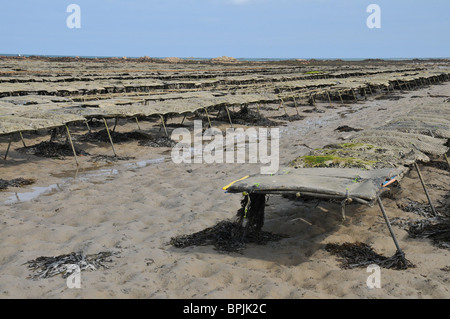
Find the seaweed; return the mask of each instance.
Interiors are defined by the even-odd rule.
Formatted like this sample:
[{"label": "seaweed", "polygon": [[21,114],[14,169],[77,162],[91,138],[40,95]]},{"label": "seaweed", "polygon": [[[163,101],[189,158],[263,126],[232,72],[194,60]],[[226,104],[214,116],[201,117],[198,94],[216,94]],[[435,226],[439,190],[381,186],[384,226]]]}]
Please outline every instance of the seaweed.
[{"label": "seaweed", "polygon": [[365,169],[372,167],[376,164],[376,161],[367,160],[361,159],[354,157],[343,157],[335,155],[330,154],[326,155],[306,155],[298,158],[291,162],[290,166],[299,167],[355,167]]},{"label": "seaweed", "polygon": [[355,128],[345,125],[341,126],[340,126],[334,130],[336,131],[343,132],[360,131],[363,129],[359,129]]},{"label": "seaweed", "polygon": [[142,140],[138,142],[139,147],[140,146],[159,147],[167,147],[171,148],[177,145],[177,142],[174,141],[168,137],[159,137],[155,138],[151,138],[147,140]]},{"label": "seaweed", "polygon": [[89,161],[94,162],[104,162],[108,163],[120,161],[124,161],[128,160],[135,159],[135,157],[114,156],[108,155],[95,155],[97,156],[93,156]]},{"label": "seaweed", "polygon": [[435,216],[429,204],[424,204],[414,201],[410,201],[406,204],[399,204],[398,207],[406,212],[411,212],[420,216],[423,219],[411,219],[399,221],[394,223],[408,232],[408,235],[412,238],[429,238],[432,242],[432,244],[439,248],[450,249],[450,215],[445,206],[441,207],[442,212]]},{"label": "seaweed", "polygon": [[264,245],[271,241],[276,241],[286,237],[286,236],[261,230],[264,223],[265,194],[250,194],[241,201],[241,207],[238,211],[235,219],[221,221],[215,225],[190,235],[183,235],[171,238],[170,244],[178,248],[184,248],[190,246],[194,246],[213,245],[218,251],[227,252],[242,252],[246,243],[254,243],[260,245]]},{"label": "seaweed", "polygon": [[4,190],[8,188],[9,187],[22,187],[28,185],[34,184],[36,180],[32,179],[16,178],[17,179],[8,180],[0,179],[0,190]]},{"label": "seaweed", "polygon": [[63,278],[66,278],[78,269],[79,271],[90,270],[96,270],[100,268],[107,269],[109,268],[107,264],[112,262],[112,257],[115,253],[105,251],[96,254],[84,255],[80,252],[73,252],[69,254],[52,257],[39,257],[34,260],[28,261],[23,265],[28,265],[28,267],[34,274],[30,275],[28,278],[33,280],[49,278],[61,274]]},{"label": "seaweed", "polygon": [[360,242],[352,243],[337,244],[331,243],[325,245],[325,250],[341,258],[341,268],[346,269],[350,269],[360,267],[366,267],[372,264],[376,264],[383,268],[399,270],[415,267],[412,263],[404,258],[404,257],[398,250],[392,257],[386,257],[377,253],[368,245]]},{"label": "seaweed", "polygon": [[[252,125],[268,127],[278,126],[280,124],[262,116],[257,112],[249,109],[247,105],[243,105],[245,106],[240,107],[239,111],[232,111],[230,108],[228,112],[233,124],[239,124],[247,126],[252,126]],[[216,119],[226,122],[230,122],[229,121],[228,115],[226,111],[222,111]]]},{"label": "seaweed", "polygon": [[[132,140],[139,140],[139,141],[151,139],[151,136],[145,133],[135,131],[123,133],[112,131],[109,132],[114,143],[131,141]],[[101,142],[110,143],[109,135],[106,129],[95,132],[89,132],[79,137],[78,136],[78,140],[88,142]]]},{"label": "seaweed", "polygon": [[407,230],[410,237],[415,238],[429,238],[435,246],[446,249],[450,249],[450,218],[438,216],[440,217],[436,217],[427,219],[411,221],[406,224],[410,227]]},{"label": "seaweed", "polygon": [[[66,143],[61,144],[56,142],[48,141],[44,141],[38,144],[18,149],[18,151],[37,156],[42,157],[49,157],[47,158],[70,156],[74,156],[72,148],[70,144]],[[90,155],[90,154],[74,146],[76,154],[86,156]]]}]

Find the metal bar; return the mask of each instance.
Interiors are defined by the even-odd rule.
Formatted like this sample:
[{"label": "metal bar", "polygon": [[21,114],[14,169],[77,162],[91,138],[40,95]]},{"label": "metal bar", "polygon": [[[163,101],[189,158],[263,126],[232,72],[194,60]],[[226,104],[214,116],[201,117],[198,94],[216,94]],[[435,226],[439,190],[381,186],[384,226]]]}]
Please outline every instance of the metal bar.
[{"label": "metal bar", "polygon": [[358,101],[354,91],[355,90],[351,89],[353,95],[356,102]]},{"label": "metal bar", "polygon": [[139,132],[141,130],[138,119],[136,116],[135,118],[138,128]]},{"label": "metal bar", "polygon": [[290,116],[288,115],[286,107],[284,102],[283,99],[281,99],[282,103],[285,113],[285,114],[288,118]]},{"label": "metal bar", "polygon": [[225,109],[226,109],[230,124],[231,128],[233,128],[233,126],[230,114],[227,106],[225,104]]},{"label": "metal bar", "polygon": [[406,266],[406,261],[405,256],[399,245],[391,226],[390,222],[386,213],[383,205],[381,200],[379,196],[378,195],[377,199],[379,206],[384,218],[390,233],[396,247],[397,251],[401,255],[402,259]]},{"label": "metal bar", "polygon": [[449,168],[450,170],[450,163],[446,154],[447,153],[444,153],[444,157],[446,161]]},{"label": "metal bar", "polygon": [[331,108],[332,105],[330,96],[328,91],[326,91],[326,92],[330,106]]},{"label": "metal bar", "polygon": [[115,120],[114,126],[112,131],[114,134],[118,121],[118,120],[116,117]]},{"label": "metal bar", "polygon": [[204,111],[205,109],[205,113],[207,117],[210,129],[211,128],[212,128],[211,122],[207,111],[207,109],[205,106]]},{"label": "metal bar", "polygon": [[117,154],[116,154],[112,138],[108,127],[107,122],[105,118],[103,118],[104,122],[107,132],[112,148],[113,152],[115,157],[117,157]]},{"label": "metal bar", "polygon": [[421,173],[417,164],[418,163],[414,163],[416,169],[418,173],[419,177],[420,180],[426,195],[430,206],[432,211],[434,215],[434,216],[438,216],[437,215],[436,211],[433,205],[427,189],[422,177]]},{"label": "metal bar", "polygon": [[91,133],[91,129],[88,123],[88,120],[85,120],[85,123],[88,129],[89,133]]},{"label": "metal bar", "polygon": [[188,113],[185,113],[183,118],[181,124],[183,124],[186,118]]},{"label": "metal bar", "polygon": [[8,155],[10,148],[12,142],[11,135],[9,135],[9,141],[7,149],[5,154],[4,159],[5,160],[7,159],[7,155]]},{"label": "metal bar", "polygon": [[[294,103],[296,110],[298,116],[299,114],[297,102],[295,98],[296,97],[293,97]],[[259,109],[258,107],[258,111],[259,113]]]},{"label": "metal bar", "polygon": [[341,95],[339,91],[338,90],[338,94],[342,104],[344,104],[344,102]]},{"label": "metal bar", "polygon": [[74,147],[72,139],[70,133],[69,129],[67,125],[65,125],[67,133],[68,138],[71,145],[74,156],[76,163],[77,166],[79,166],[79,164],[76,153],[75,147]]},{"label": "metal bar", "polygon": [[24,147],[24,148],[28,148],[27,147],[26,145],[21,131],[19,131],[19,134]]},{"label": "metal bar", "polygon": [[161,115],[160,115],[162,123],[166,136],[167,137],[168,137],[168,133],[165,125],[164,117]]}]

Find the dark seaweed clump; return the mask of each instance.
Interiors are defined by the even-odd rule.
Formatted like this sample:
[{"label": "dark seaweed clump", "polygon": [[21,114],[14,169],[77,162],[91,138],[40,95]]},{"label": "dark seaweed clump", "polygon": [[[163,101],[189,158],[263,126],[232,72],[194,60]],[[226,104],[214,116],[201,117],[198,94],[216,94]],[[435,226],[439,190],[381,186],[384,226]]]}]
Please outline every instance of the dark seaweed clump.
[{"label": "dark seaweed clump", "polygon": [[[264,231],[257,231],[252,228],[246,231],[244,226],[242,226],[240,222],[234,221],[224,220],[211,227],[205,229],[196,233],[188,235],[183,235],[171,238],[170,244],[178,248],[183,248],[191,246],[203,246],[210,245],[214,246],[217,250],[225,252],[238,252],[244,249],[246,243],[254,243],[260,245],[264,245],[271,241],[277,241],[285,236]],[[245,231],[245,237],[241,236]]]},{"label": "dark seaweed clump", "polygon": [[112,258],[115,253],[109,252],[101,252],[97,254],[88,255],[84,255],[81,253],[73,253],[51,257],[42,256],[34,260],[30,260],[25,263],[33,273],[33,274],[28,277],[35,280],[49,278],[61,274],[63,278],[66,278],[72,274],[77,268],[81,271],[88,270],[96,270],[100,268],[107,269],[109,268],[108,264],[112,262]]},{"label": "dark seaweed clump", "polygon": [[9,187],[21,187],[35,183],[35,180],[31,179],[17,178],[16,179],[8,180],[0,179],[0,190],[4,190],[8,188]]},{"label": "dark seaweed clump", "polygon": [[432,213],[431,207],[427,204],[422,204],[411,200],[408,204],[399,206],[404,212],[412,212],[424,218],[397,222],[399,226],[407,231],[409,236],[413,238],[429,238],[435,246],[446,249],[450,249],[450,215],[446,206],[442,211],[447,213],[440,213],[436,216]]},{"label": "dark seaweed clump", "polygon": [[[73,151],[71,145],[67,143],[62,144],[60,143],[49,141],[44,141],[40,143],[32,146],[28,146],[27,148],[22,148],[18,150],[28,154],[32,154],[37,156],[50,158],[54,157],[73,156]],[[88,153],[74,146],[77,155],[89,156],[89,153]]]},{"label": "dark seaweed clump", "polygon": [[88,161],[95,162],[102,162],[109,163],[121,161],[125,161],[133,159],[135,159],[135,157],[118,156],[106,155],[95,155],[97,156],[92,156],[90,160]]},{"label": "dark seaweed clump", "polygon": [[271,241],[276,241],[286,237],[286,236],[260,230],[262,229],[264,218],[265,195],[256,195],[252,194],[245,197],[241,202],[242,208],[238,210],[236,219],[232,221],[228,220],[222,221],[215,225],[193,234],[187,235],[183,235],[171,238],[170,244],[178,248],[182,248],[190,246],[196,246],[213,245],[217,250],[225,252],[241,252],[245,247],[245,243],[252,243],[264,245]]},{"label": "dark seaweed clump", "polygon": [[[144,133],[135,131],[122,133],[113,131],[110,130],[111,139],[112,139],[114,143],[125,142],[133,140],[146,140],[151,139],[151,135]],[[88,142],[101,142],[110,143],[109,135],[106,129],[95,132],[89,132],[83,135],[78,137],[78,140]]]},{"label": "dark seaweed clump", "polygon": [[376,264],[382,268],[395,269],[395,270],[406,269],[414,266],[412,263],[405,259],[403,255],[398,252],[389,258],[376,253],[369,245],[359,242],[354,243],[350,243],[336,244],[330,243],[325,246],[325,250],[341,258],[341,267],[344,269],[348,269],[360,267],[366,267],[372,264]]},{"label": "dark seaweed clump", "polygon": [[171,139],[167,137],[156,137],[158,138],[153,138],[139,141],[138,145],[140,146],[159,147],[167,147],[171,148],[176,146],[177,144],[177,142],[176,142]]},{"label": "dark seaweed clump", "polygon": [[[268,127],[278,126],[280,124],[276,122],[262,116],[256,111],[249,109],[248,106],[242,106],[238,111],[234,111],[229,107],[229,113],[233,124],[239,124],[247,126],[252,126],[252,125]],[[224,110],[225,111],[221,111],[217,119],[225,122],[229,122],[228,113]]]},{"label": "dark seaweed clump", "polygon": [[339,127],[335,129],[335,131],[344,132],[350,132],[355,131],[357,132],[363,130],[361,129],[354,128],[346,125],[342,125],[344,126],[339,126]]},{"label": "dark seaweed clump", "polygon": [[446,249],[450,249],[450,218],[446,217],[435,217],[435,218],[413,221],[408,223],[409,228],[407,230],[410,237],[415,238],[426,238],[430,239],[435,246]]}]

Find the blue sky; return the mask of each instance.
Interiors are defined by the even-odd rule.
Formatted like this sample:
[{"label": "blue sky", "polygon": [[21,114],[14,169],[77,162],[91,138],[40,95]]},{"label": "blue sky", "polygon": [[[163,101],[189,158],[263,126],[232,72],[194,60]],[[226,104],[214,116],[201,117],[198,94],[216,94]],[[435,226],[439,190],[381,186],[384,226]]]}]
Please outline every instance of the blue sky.
[{"label": "blue sky", "polygon": [[[204,57],[231,56],[239,58],[407,58],[450,57],[450,0],[235,0],[65,0],[0,0],[0,53],[87,56],[99,56]],[[369,29],[365,23],[369,15],[366,11],[368,4],[378,4],[381,9],[381,29]],[[66,21],[70,14],[65,11],[71,3],[81,6],[81,28],[67,28]]]}]

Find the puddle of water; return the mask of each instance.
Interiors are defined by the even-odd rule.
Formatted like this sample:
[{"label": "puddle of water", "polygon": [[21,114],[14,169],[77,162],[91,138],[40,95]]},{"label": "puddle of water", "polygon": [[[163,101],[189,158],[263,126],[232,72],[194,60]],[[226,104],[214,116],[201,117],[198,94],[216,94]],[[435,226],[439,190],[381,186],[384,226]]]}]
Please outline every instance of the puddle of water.
[{"label": "puddle of water", "polygon": [[143,168],[152,164],[156,164],[165,162],[166,158],[165,157],[161,157],[159,158],[154,159],[139,161],[134,163],[130,163],[124,164],[125,167],[133,169],[139,168]]},{"label": "puddle of water", "polygon": [[[117,168],[100,167],[92,167],[79,170],[70,170],[60,173],[52,174],[52,176],[60,179],[59,183],[41,187],[32,187],[30,191],[25,190],[22,192],[9,193],[14,195],[9,196],[6,200],[1,203],[6,205],[33,200],[44,195],[50,195],[62,190],[71,184],[75,181],[91,182],[95,184],[101,184],[106,180],[112,180],[119,175],[121,166],[127,170],[133,170],[146,167],[153,164],[163,163],[167,158],[164,157],[154,159],[144,160],[132,163],[126,163],[121,165]],[[96,181],[92,179],[99,178],[104,178],[104,181]]]},{"label": "puddle of water", "polygon": [[60,186],[57,184],[52,184],[52,185],[44,187],[33,187],[31,192],[28,192],[16,193],[8,198],[7,200],[2,203],[4,204],[13,204],[19,202],[23,202],[32,200],[42,195],[49,195],[61,190]]}]

